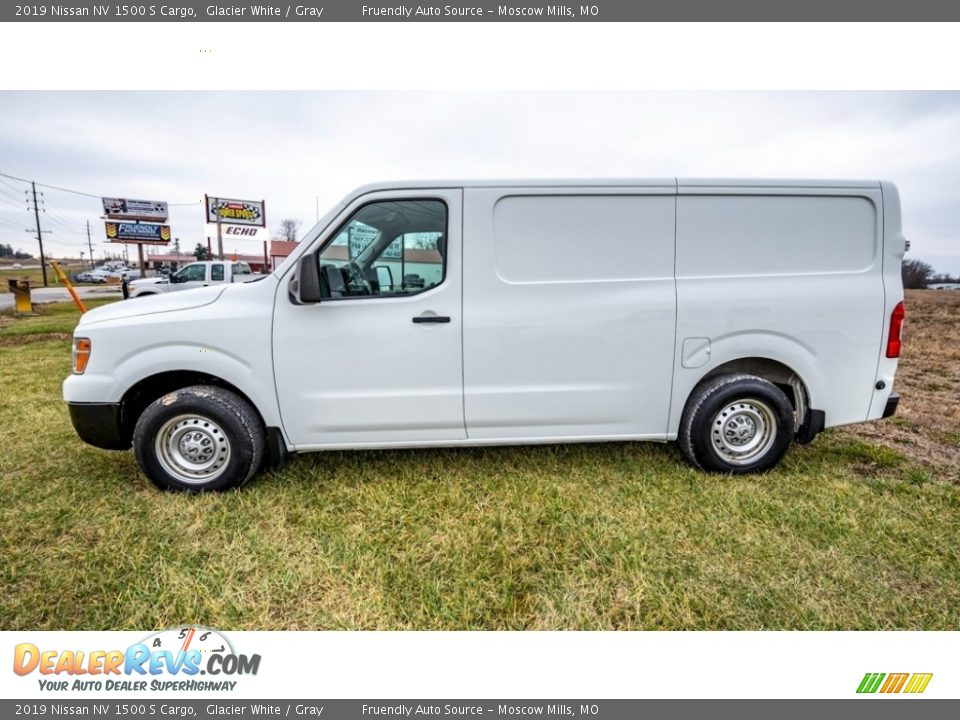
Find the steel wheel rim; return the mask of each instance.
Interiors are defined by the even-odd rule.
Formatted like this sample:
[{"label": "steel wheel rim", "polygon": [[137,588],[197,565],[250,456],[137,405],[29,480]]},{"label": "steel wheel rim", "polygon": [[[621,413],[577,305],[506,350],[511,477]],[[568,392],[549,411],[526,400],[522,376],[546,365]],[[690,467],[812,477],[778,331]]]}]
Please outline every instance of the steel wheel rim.
[{"label": "steel wheel rim", "polygon": [[725,461],[733,465],[740,466],[750,464],[763,457],[775,443],[778,429],[778,422],[775,414],[769,405],[759,400],[751,398],[743,398],[729,403],[714,416],[711,428],[711,442],[718,455]]},{"label": "steel wheel rim", "polygon": [[225,472],[232,453],[231,445],[222,427],[210,418],[194,414],[182,414],[167,420],[157,432],[155,443],[156,457],[166,472],[181,482],[189,484],[205,484],[217,478]]}]

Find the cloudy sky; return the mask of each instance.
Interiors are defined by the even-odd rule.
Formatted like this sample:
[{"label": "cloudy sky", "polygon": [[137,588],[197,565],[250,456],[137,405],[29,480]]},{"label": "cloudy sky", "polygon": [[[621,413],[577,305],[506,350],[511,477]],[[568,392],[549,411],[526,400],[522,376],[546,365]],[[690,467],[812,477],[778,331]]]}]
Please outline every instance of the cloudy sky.
[{"label": "cloudy sky", "polygon": [[[910,256],[928,261],[939,271],[960,274],[960,93],[795,93],[577,93],[388,93],[294,92],[290,93],[130,92],[0,92],[0,172],[86,193],[171,202],[171,230],[188,249],[204,238],[203,193],[245,199],[266,199],[268,224],[275,229],[283,218],[302,219],[304,232],[331,205],[357,185],[379,180],[472,177],[777,177],[890,179],[901,191],[905,230],[913,245]],[[91,220],[97,256],[106,249],[98,199],[42,187],[46,213],[41,220],[53,254],[77,256],[86,246],[85,222]],[[32,217],[24,209],[23,183],[0,176],[0,241],[36,253]],[[259,244],[251,242],[226,251],[259,252]]]}]

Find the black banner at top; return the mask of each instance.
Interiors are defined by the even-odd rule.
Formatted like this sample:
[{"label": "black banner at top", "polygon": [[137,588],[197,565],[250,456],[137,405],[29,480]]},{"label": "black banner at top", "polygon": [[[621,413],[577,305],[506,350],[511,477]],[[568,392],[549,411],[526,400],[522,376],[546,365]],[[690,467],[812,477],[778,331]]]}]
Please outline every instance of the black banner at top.
[{"label": "black banner at top", "polygon": [[948,21],[960,19],[960,3],[937,0],[914,0],[909,3],[879,0],[725,0],[588,0],[584,3],[549,4],[526,0],[458,0],[454,3],[377,2],[373,0],[310,0],[304,3],[264,3],[175,1],[168,3],[116,4],[83,0],[66,0],[62,2],[39,2],[31,4],[3,4],[0,8],[0,21],[7,22],[420,22],[574,22],[683,21]]}]

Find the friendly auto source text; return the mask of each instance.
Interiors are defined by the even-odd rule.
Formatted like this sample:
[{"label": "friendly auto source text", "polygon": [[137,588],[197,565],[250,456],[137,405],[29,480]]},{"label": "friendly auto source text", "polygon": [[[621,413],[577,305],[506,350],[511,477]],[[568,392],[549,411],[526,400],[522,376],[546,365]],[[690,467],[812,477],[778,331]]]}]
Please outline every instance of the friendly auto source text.
[{"label": "friendly auto source text", "polygon": [[410,18],[415,17],[481,17],[489,14],[498,17],[561,17],[596,16],[600,10],[594,5],[567,6],[563,5],[527,6],[516,7],[499,4],[495,9],[485,9],[481,7],[443,5],[444,6],[370,6],[365,5],[360,9],[363,16],[370,17]]},{"label": "friendly auto source text", "polygon": [[[449,703],[444,705],[416,704],[382,705],[362,705],[361,710],[363,715],[397,718],[421,716],[483,715],[494,711],[494,705],[458,705]],[[595,704],[581,704],[577,705],[556,703],[524,705],[499,704],[495,706],[498,716],[525,715],[539,715],[551,717],[560,716],[591,716],[599,713],[599,707]]]}]

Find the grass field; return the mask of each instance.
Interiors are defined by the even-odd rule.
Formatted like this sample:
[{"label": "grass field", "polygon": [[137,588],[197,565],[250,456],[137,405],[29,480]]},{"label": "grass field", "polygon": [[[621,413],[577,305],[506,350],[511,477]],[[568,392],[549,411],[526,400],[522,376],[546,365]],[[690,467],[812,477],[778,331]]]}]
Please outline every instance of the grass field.
[{"label": "grass field", "polygon": [[782,467],[766,476],[733,478],[702,475],[685,465],[672,445],[641,444],[320,454],[298,458],[283,471],[261,477],[242,492],[192,497],[159,493],[140,475],[131,454],[90,449],[74,437],[58,385],[69,370],[69,335],[77,316],[69,304],[44,307],[40,317],[18,320],[0,316],[0,585],[0,629],[149,629],[191,622],[227,629],[960,629],[959,356],[960,293],[910,293],[907,339],[898,388],[904,396],[901,415],[891,421],[825,433],[813,445],[793,448]]},{"label": "grass field", "polygon": [[[15,269],[8,265],[0,266],[0,292],[4,293],[8,292],[8,279],[29,279],[32,288],[43,287],[43,276],[40,267]],[[47,279],[50,287],[57,287],[61,286],[59,279],[53,268],[48,265],[47,272]],[[69,276],[82,270],[79,263],[73,264],[61,264],[61,269]],[[38,260],[28,260],[30,264],[38,263]],[[89,283],[77,283],[77,285],[89,285]],[[85,267],[89,270],[89,263]]]}]

